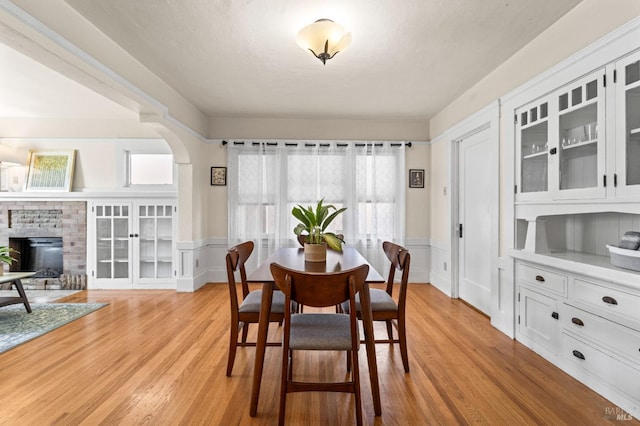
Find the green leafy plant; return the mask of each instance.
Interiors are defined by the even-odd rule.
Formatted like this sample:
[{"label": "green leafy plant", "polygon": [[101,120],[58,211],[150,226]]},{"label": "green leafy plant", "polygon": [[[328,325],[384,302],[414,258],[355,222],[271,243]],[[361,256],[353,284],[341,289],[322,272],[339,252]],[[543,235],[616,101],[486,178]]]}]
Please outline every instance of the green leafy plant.
[{"label": "green leafy plant", "polygon": [[0,246],[0,262],[6,264],[10,266],[16,259],[11,255],[15,254],[19,254],[19,252],[9,247],[5,246]]},{"label": "green leafy plant", "polygon": [[312,206],[304,207],[300,205],[292,209],[292,215],[301,222],[294,228],[294,233],[298,236],[302,235],[306,237],[305,241],[309,244],[319,244],[326,243],[329,248],[336,251],[341,252],[344,239],[343,235],[337,235],[331,232],[326,232],[328,225],[340,214],[344,212],[346,208],[337,209],[334,205],[323,205],[324,199],[321,199],[314,210]]}]

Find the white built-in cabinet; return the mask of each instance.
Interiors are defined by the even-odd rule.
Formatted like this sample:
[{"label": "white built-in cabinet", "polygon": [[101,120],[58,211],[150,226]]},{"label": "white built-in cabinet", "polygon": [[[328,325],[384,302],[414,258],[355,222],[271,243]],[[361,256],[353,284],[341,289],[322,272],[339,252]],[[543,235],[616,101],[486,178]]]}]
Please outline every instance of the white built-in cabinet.
[{"label": "white built-in cabinet", "polygon": [[615,194],[619,197],[640,196],[640,52],[635,53],[616,63],[614,72],[616,77],[616,92],[615,115],[617,149],[615,159],[615,167],[617,178],[614,174],[617,184]]},{"label": "white built-in cabinet", "polygon": [[517,302],[518,306],[517,313],[518,339],[526,342],[538,352],[547,353],[555,356],[559,347],[559,336],[558,321],[559,315],[558,298],[567,297],[567,281],[565,276],[534,266],[519,262],[516,268],[516,281],[518,285]]},{"label": "white built-in cabinet", "polygon": [[516,201],[531,201],[603,199],[614,199],[640,195],[640,53],[634,53],[618,61],[604,66],[557,89],[517,109],[514,115],[516,126]]},{"label": "white built-in cabinet", "polygon": [[174,256],[175,248],[176,203],[172,200],[146,200],[134,201],[91,202],[88,211],[89,288],[175,288],[176,277]]},{"label": "white built-in cabinet", "polygon": [[608,57],[600,52],[575,63],[576,75],[566,72],[564,81],[552,82],[553,76],[529,89],[530,97],[513,106],[514,178],[514,249],[510,253],[515,260],[514,277],[515,311],[516,315],[515,338],[636,417],[640,416],[640,271],[619,268],[612,265],[607,245],[617,245],[626,231],[640,231],[640,49],[640,23],[633,36],[629,35],[625,43],[629,50],[621,50],[622,42],[613,45],[620,56],[600,64],[596,57]]},{"label": "white built-in cabinet", "polygon": [[519,161],[517,191],[517,200],[533,200],[603,198],[605,194],[605,151],[605,102],[605,70],[598,70],[518,110],[515,117],[517,125],[516,144]]},{"label": "white built-in cabinet", "polygon": [[570,271],[553,268],[519,260],[516,265],[517,305],[517,339],[576,378],[597,390],[625,410],[636,417],[640,411],[640,309],[640,289],[580,275]]}]

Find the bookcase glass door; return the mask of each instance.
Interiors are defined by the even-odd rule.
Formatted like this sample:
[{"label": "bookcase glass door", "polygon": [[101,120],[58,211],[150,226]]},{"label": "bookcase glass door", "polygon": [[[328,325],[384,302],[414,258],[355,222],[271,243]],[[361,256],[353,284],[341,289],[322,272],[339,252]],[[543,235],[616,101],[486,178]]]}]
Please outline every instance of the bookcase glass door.
[{"label": "bookcase glass door", "polygon": [[130,222],[130,209],[128,205],[115,205],[99,205],[95,206],[96,243],[96,257],[95,261],[96,267],[95,273],[97,279],[126,279],[130,278],[131,272],[131,265],[130,261],[131,249]]},{"label": "bookcase glass door", "polygon": [[598,187],[598,175],[604,175],[604,171],[599,169],[599,134],[604,136],[604,129],[599,128],[598,101],[603,98],[599,96],[598,79],[595,75],[566,88],[558,95],[559,125],[559,142],[558,146],[559,160],[559,187],[561,191],[567,190]]},{"label": "bookcase glass door", "polygon": [[139,252],[138,271],[139,278],[146,279],[171,278],[173,269],[173,220],[174,206],[166,204],[147,204],[138,206],[138,225],[139,229],[138,248]]},{"label": "bookcase glass door", "polygon": [[520,192],[525,193],[546,192],[548,189],[548,142],[549,136],[548,113],[548,102],[544,102],[539,104],[528,107],[523,111],[519,111],[520,167]]},{"label": "bookcase glass door", "polygon": [[633,61],[633,63],[626,65],[624,71],[625,109],[624,113],[626,125],[626,138],[625,143],[626,147],[626,185],[640,185],[640,60]]}]

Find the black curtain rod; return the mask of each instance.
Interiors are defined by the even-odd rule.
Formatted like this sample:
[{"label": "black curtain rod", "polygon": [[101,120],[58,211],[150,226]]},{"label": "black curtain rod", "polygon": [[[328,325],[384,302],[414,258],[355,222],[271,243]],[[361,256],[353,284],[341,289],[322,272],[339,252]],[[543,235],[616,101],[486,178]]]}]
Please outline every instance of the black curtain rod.
[{"label": "black curtain rod", "polygon": [[[384,145],[381,143],[355,143],[354,145],[357,147],[373,146],[380,147]],[[329,147],[331,144],[323,143],[305,143],[304,146],[307,147],[314,147],[318,145],[320,147]],[[276,146],[279,144],[276,142],[263,142],[268,146]],[[285,142],[285,146],[298,146],[297,142],[289,143],[291,142]],[[245,145],[245,141],[234,141],[233,144],[236,145]],[[346,143],[339,143],[335,145],[338,147],[346,147],[350,144]],[[402,143],[391,143],[390,145],[393,147],[397,147],[402,146]],[[262,142],[252,142],[251,145],[254,146],[259,146]],[[412,142],[407,142],[403,144],[407,147],[412,147]],[[221,142],[223,146],[229,143],[226,139]]]}]

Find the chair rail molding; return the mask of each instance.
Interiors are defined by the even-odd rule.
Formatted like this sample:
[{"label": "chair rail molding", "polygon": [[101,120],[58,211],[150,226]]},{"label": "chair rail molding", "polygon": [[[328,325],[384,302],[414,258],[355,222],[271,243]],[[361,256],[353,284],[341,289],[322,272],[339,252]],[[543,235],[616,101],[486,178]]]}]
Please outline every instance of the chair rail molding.
[{"label": "chair rail molding", "polygon": [[[195,291],[207,282],[216,283],[226,283],[227,279],[226,273],[225,256],[229,247],[227,239],[216,237],[195,244],[187,243],[178,243],[179,257],[179,267],[183,266],[183,251],[185,256],[189,253],[193,258],[185,259],[187,265],[192,268],[192,275],[193,285],[186,290],[178,286],[179,291]],[[430,283],[431,272],[430,268],[431,258],[431,241],[426,238],[407,238],[404,243],[405,248],[411,252],[412,260],[410,278],[410,283]],[[187,269],[185,266],[185,274]]]}]

